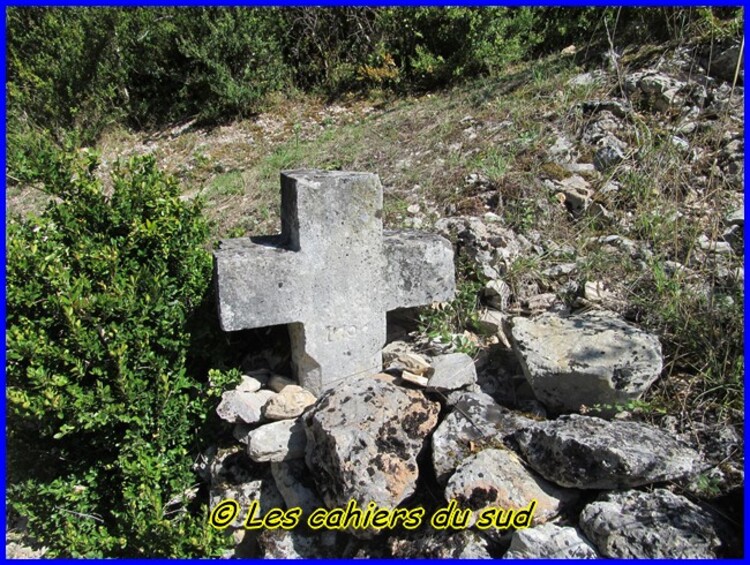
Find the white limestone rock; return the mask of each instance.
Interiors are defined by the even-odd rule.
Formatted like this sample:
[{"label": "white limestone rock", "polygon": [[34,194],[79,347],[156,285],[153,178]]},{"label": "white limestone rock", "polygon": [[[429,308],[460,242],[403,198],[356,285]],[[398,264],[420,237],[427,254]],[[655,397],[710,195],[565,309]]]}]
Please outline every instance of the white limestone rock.
[{"label": "white limestone rock", "polygon": [[253,461],[260,462],[285,461],[305,457],[306,436],[303,423],[300,418],[277,421],[263,425],[250,432],[247,437],[247,448],[249,456]]},{"label": "white limestone rock", "polygon": [[279,393],[270,399],[264,406],[262,411],[264,416],[269,420],[281,420],[295,418],[300,415],[305,409],[316,401],[316,397],[310,392],[297,385],[291,384],[282,388]]},{"label": "white limestone rock", "polygon": [[222,399],[216,409],[218,416],[227,422],[237,424],[241,423],[250,424],[254,424],[262,421],[263,418],[262,411],[263,406],[277,393],[267,390],[259,390],[256,392],[248,392],[235,389],[222,393]]},{"label": "white limestone rock", "polygon": [[519,317],[513,318],[511,335],[513,347],[521,363],[525,375],[537,398],[553,411],[578,411],[581,406],[616,405],[640,398],[659,376],[662,369],[661,346],[656,336],[647,333],[607,313],[590,311],[586,313],[567,316],[549,313],[531,319]]}]

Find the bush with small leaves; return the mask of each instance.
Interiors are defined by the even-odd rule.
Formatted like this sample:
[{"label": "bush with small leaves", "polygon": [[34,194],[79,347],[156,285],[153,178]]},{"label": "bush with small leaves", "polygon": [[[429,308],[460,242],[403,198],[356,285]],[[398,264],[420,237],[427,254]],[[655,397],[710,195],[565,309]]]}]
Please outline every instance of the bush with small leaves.
[{"label": "bush with small leaves", "polygon": [[7,380],[8,498],[10,509],[27,519],[29,533],[50,548],[51,555],[92,556],[176,556],[215,554],[223,542],[206,524],[206,512],[195,500],[196,479],[191,470],[191,453],[214,393],[185,369],[189,343],[188,320],[208,290],[211,274],[211,258],[204,245],[208,230],[198,204],[180,201],[177,183],[158,171],[152,158],[138,158],[114,169],[112,194],[107,196],[95,175],[96,157],[83,152],[52,158],[44,175],[45,189],[56,198],[40,217],[9,221],[7,239]]}]

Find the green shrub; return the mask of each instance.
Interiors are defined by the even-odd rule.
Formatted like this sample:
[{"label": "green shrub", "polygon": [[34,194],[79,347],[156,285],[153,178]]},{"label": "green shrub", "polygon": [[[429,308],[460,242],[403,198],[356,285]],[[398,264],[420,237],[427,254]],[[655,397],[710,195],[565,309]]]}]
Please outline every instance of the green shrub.
[{"label": "green shrub", "polygon": [[265,96],[286,86],[288,75],[278,42],[276,10],[237,8],[23,8],[8,9],[8,77],[7,100],[10,116],[54,132],[77,129],[84,143],[92,143],[109,124],[122,123],[143,128],[192,117],[205,121],[227,120],[257,112]]},{"label": "green shrub", "polygon": [[530,53],[543,38],[537,31],[538,25],[537,10],[529,8],[433,8],[399,9],[381,9],[377,14],[378,29],[382,30],[385,49],[392,54],[400,68],[404,86],[411,88],[428,89],[442,86],[456,81],[470,79],[482,74],[490,74],[501,70],[508,64],[519,60]]},{"label": "green shrub", "polygon": [[46,189],[58,199],[39,217],[9,222],[7,238],[7,374],[8,506],[28,520],[29,533],[50,548],[52,555],[93,556],[145,556],[204,555],[215,551],[221,542],[206,525],[203,510],[190,503],[197,481],[191,470],[191,451],[214,394],[188,373],[185,362],[191,335],[185,330],[192,312],[206,294],[211,274],[211,258],[203,245],[208,232],[198,205],[181,202],[176,182],[157,171],[153,158],[137,158],[112,172],[113,192],[108,197],[94,174],[97,159],[87,152],[50,159],[44,177]]},{"label": "green shrub", "polygon": [[14,8],[7,11],[7,101],[9,115],[44,127],[56,138],[66,129],[76,128],[84,133],[84,141],[91,142],[107,124],[117,122],[125,116],[126,89],[125,69],[119,64],[120,51],[115,32],[115,23],[120,12],[116,9],[84,8],[68,9],[32,8]]},{"label": "green shrub", "polygon": [[148,126],[193,117],[205,122],[217,122],[250,115],[259,111],[267,94],[281,89],[288,84],[288,72],[283,63],[276,33],[276,11],[267,9],[229,8],[140,8],[122,13],[118,24],[122,47],[122,65],[127,70],[130,110],[129,121],[131,125]]}]

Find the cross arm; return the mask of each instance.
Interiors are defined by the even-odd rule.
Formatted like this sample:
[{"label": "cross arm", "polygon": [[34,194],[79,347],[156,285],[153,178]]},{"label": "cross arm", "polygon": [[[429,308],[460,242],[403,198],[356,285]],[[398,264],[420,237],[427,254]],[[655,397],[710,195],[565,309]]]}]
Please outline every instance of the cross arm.
[{"label": "cross arm", "polygon": [[386,258],[386,294],[384,302],[387,310],[424,305],[453,299],[455,291],[455,277],[452,246],[444,237],[429,233],[400,231],[384,231],[383,247]]},{"label": "cross arm", "polygon": [[241,238],[222,241],[219,248],[214,251],[216,293],[221,327],[226,332],[296,322],[302,319],[302,306],[297,299],[299,280],[304,277],[304,268],[299,253],[285,249],[276,238]]}]

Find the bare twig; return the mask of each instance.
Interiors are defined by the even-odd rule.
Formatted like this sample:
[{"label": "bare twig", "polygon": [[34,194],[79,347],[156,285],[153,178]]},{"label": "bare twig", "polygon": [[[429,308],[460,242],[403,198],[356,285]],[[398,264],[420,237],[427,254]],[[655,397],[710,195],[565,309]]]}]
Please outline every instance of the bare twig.
[{"label": "bare twig", "polygon": [[56,509],[64,513],[70,514],[78,517],[91,519],[100,523],[104,523],[104,521],[99,515],[81,513],[73,511],[57,506],[55,506],[55,510]]}]

